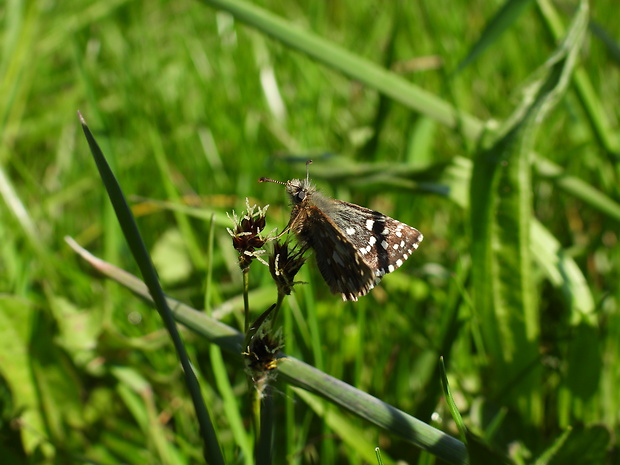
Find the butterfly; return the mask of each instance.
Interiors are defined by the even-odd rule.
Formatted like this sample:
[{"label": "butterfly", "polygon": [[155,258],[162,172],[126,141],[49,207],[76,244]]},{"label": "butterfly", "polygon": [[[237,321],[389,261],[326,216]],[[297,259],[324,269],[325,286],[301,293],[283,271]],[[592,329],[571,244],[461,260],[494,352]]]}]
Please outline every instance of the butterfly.
[{"label": "butterfly", "polygon": [[416,229],[376,211],[350,203],[329,198],[320,193],[310,181],[307,173],[306,180],[294,179],[284,182],[262,177],[258,182],[272,182],[284,185],[292,201],[292,210],[287,230],[293,231],[302,244],[314,250],[319,271],[333,294],[340,293],[344,301],[357,301],[358,297],[366,295],[386,274],[394,271],[402,265],[418,247],[424,236]]}]

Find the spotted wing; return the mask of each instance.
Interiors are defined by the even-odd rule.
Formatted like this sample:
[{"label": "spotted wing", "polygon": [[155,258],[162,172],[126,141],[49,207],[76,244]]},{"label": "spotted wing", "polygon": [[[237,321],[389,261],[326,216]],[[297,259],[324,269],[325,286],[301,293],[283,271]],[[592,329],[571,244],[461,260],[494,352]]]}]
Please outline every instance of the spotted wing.
[{"label": "spotted wing", "polygon": [[392,272],[401,266],[412,254],[416,250],[423,239],[423,235],[416,229],[379,212],[350,203],[336,200],[336,206],[331,213],[331,218],[360,255],[365,264],[372,270],[377,282],[386,274]]},{"label": "spotted wing", "polygon": [[376,275],[371,267],[363,259],[358,249],[339,227],[316,206],[308,206],[295,212],[296,216],[290,227],[297,233],[300,240],[314,249],[318,268],[332,293],[340,293],[345,301],[357,301],[359,296],[365,295],[374,287],[376,280]]}]

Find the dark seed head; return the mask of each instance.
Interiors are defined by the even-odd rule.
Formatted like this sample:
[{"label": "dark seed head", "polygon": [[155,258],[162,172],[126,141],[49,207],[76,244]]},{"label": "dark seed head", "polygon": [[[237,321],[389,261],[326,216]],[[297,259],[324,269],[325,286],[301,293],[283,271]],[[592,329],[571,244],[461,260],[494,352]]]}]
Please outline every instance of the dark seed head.
[{"label": "dark seed head", "polygon": [[303,255],[307,249],[299,246],[290,247],[288,240],[282,242],[274,241],[274,249],[272,253],[269,257],[269,268],[272,276],[278,288],[279,294],[290,295],[295,283],[294,279],[296,275],[305,262],[305,258]]},{"label": "dark seed head", "polygon": [[234,230],[228,229],[229,233],[232,238],[233,247],[239,252],[239,263],[241,268],[245,269],[250,266],[252,260],[257,257],[261,249],[268,239],[262,236],[262,232],[265,227],[265,215],[267,207],[261,209],[255,206],[250,206],[246,200],[247,210],[239,220],[233,212],[232,219],[235,225]]}]

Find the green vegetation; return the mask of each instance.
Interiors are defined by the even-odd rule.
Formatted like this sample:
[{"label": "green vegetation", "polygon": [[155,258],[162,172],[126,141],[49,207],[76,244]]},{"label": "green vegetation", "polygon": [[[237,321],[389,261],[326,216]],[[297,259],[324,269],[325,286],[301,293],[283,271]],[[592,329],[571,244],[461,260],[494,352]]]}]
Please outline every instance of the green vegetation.
[{"label": "green vegetation", "polygon": [[[236,463],[439,463],[610,464],[617,460],[620,416],[620,246],[620,148],[617,131],[619,86],[617,33],[620,21],[611,2],[577,2],[562,9],[546,0],[505,2],[251,2],[236,0],[160,2],[7,2],[0,5],[0,122],[0,462],[11,464],[83,463],[176,464],[201,463]],[[418,251],[368,296],[349,304],[330,294],[311,257],[300,270],[293,295],[284,298],[277,317],[286,355],[275,363],[261,397],[248,377],[241,352],[257,339],[243,336],[246,301],[253,322],[280,299],[268,268],[254,260],[248,274],[248,293],[227,228],[235,227],[225,213],[268,204],[266,232],[286,226],[289,211],[283,186],[256,183],[261,176],[284,180],[305,175],[304,161],[312,158],[311,176],[325,194],[376,209],[418,228],[426,236]],[[134,233],[111,174],[116,178],[137,221],[140,237]],[[107,176],[93,161],[95,139],[111,168]],[[150,255],[169,305],[153,291],[157,281],[139,241]],[[93,135],[90,148],[77,116],[79,109]]]}]

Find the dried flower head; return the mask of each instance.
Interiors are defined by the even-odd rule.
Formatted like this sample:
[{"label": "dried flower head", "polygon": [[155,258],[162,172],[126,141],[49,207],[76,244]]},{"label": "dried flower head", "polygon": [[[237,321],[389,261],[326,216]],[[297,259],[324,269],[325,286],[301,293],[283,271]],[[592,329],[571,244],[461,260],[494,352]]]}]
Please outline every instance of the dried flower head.
[{"label": "dried flower head", "polygon": [[246,337],[246,350],[242,353],[245,357],[246,372],[248,373],[255,385],[257,390],[262,394],[271,381],[275,378],[275,372],[273,372],[277,365],[277,355],[283,347],[282,340],[281,329],[273,330],[273,322],[271,313],[276,306],[275,304],[262,314],[250,328]]},{"label": "dried flower head", "polygon": [[296,245],[291,248],[287,239],[282,242],[276,240],[274,243],[273,251],[269,258],[269,268],[272,276],[278,288],[279,293],[285,295],[290,295],[295,283],[294,279],[296,275],[305,262],[304,253],[308,248]]},{"label": "dried flower head", "polygon": [[229,216],[235,225],[234,231],[227,227],[227,229],[232,238],[233,246],[239,253],[239,264],[242,270],[249,267],[253,259],[255,258],[266,264],[266,262],[259,257],[265,252],[261,249],[269,238],[262,236],[262,232],[265,227],[265,217],[268,205],[262,208],[255,205],[250,206],[248,199],[246,197],[246,205],[247,209],[239,220],[234,212]]}]

